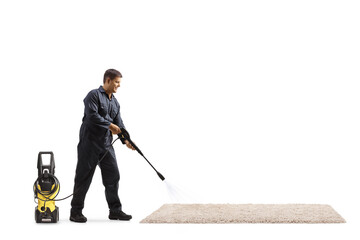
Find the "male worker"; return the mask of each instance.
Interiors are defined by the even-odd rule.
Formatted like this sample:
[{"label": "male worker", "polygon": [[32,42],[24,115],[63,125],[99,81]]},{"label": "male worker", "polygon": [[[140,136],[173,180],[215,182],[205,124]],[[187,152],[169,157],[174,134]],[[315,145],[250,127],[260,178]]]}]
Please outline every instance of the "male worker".
[{"label": "male worker", "polygon": [[[109,69],[104,73],[103,85],[96,89],[90,91],[84,100],[85,109],[80,130],[80,140],[77,147],[78,155],[73,196],[71,203],[71,209],[70,220],[76,222],[86,222],[87,218],[82,213],[85,197],[91,183],[97,164],[99,164],[102,176],[102,180],[105,187],[105,194],[109,209],[109,219],[116,220],[130,220],[133,216],[125,214],[122,210],[122,206],[118,194],[119,181],[120,177],[114,150],[111,144],[113,139],[112,134],[121,134],[121,128],[125,128],[120,113],[120,106],[117,100],[113,94],[117,92],[117,88],[119,88],[122,76],[120,72],[114,69]],[[125,139],[120,140],[130,149],[135,150],[131,144]],[[109,151],[99,163],[98,162],[104,155],[109,148]]]}]

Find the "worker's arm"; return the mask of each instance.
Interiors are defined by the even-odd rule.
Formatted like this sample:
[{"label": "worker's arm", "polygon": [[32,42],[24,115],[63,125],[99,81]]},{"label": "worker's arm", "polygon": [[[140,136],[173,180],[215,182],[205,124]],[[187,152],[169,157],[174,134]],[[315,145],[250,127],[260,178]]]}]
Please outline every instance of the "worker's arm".
[{"label": "worker's arm", "polygon": [[[118,100],[114,99],[116,103],[117,108],[117,112],[114,118],[113,119],[113,125],[114,125],[120,129],[118,130],[122,129],[125,129],[125,127],[120,114],[120,104],[116,101]],[[119,131],[113,131],[110,127],[110,131],[111,130],[113,134],[118,134],[123,144],[125,144],[124,140],[119,133],[121,133],[121,131],[117,132]]]},{"label": "worker's arm", "polygon": [[120,106],[119,109],[115,117],[114,118],[113,123],[114,121],[114,124],[121,128],[124,128],[125,130],[125,127],[122,119],[120,113]]},{"label": "worker's arm", "polygon": [[[124,136],[126,134],[129,138],[129,134],[126,130],[120,114],[120,108],[119,106],[119,110],[117,114],[114,119],[114,123],[122,129],[122,132],[119,134],[117,135],[119,136],[122,143],[127,145],[126,146],[130,149],[135,150],[135,149],[130,143]],[[114,133],[112,130],[113,134],[117,134],[118,133]]]}]

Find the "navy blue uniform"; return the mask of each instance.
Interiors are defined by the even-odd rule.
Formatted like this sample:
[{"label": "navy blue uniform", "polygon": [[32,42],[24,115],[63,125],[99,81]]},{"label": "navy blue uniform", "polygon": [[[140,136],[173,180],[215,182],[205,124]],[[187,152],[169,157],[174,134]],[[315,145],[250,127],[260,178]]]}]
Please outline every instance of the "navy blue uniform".
[{"label": "navy blue uniform", "polygon": [[114,95],[109,99],[108,95],[101,85],[100,87],[89,92],[84,101],[85,109],[80,130],[79,142],[77,147],[78,155],[78,159],[75,178],[74,193],[71,203],[72,208],[71,213],[81,212],[84,207],[84,203],[85,197],[90,185],[98,162],[105,152],[109,149],[109,151],[103,160],[99,164],[101,170],[102,180],[105,187],[105,193],[110,211],[116,211],[121,210],[121,203],[118,194],[118,189],[120,176],[117,164],[115,153],[111,143],[113,139],[111,131],[109,129],[111,122],[121,128],[125,128],[120,113],[120,106]]}]

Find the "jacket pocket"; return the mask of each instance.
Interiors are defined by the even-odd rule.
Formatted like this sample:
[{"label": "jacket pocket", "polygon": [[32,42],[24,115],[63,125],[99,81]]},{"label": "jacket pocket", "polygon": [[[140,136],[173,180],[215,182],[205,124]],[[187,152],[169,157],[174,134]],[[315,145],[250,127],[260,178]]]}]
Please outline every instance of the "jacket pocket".
[{"label": "jacket pocket", "polygon": [[101,116],[104,117],[107,115],[107,108],[104,104],[100,104],[98,111]]}]

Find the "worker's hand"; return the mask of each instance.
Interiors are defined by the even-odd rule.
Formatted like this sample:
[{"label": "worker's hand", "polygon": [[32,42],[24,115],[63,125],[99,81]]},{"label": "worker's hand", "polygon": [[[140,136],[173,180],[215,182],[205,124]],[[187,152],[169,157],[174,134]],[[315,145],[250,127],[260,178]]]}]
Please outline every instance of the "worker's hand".
[{"label": "worker's hand", "polygon": [[126,146],[130,149],[135,150],[135,149],[128,140],[125,140],[125,142]]},{"label": "worker's hand", "polygon": [[120,134],[121,133],[121,129],[116,125],[112,123],[111,123],[109,127],[109,128],[113,135],[114,134]]}]

